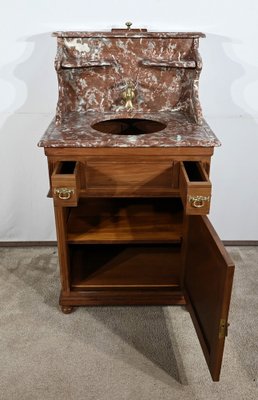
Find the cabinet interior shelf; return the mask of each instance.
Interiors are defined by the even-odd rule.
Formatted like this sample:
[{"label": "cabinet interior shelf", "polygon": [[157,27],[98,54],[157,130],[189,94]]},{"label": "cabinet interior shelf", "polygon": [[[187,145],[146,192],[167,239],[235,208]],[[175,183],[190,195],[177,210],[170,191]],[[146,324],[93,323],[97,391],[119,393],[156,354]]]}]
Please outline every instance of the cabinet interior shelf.
[{"label": "cabinet interior shelf", "polygon": [[71,290],[80,291],[93,289],[96,290],[104,290],[109,288],[116,289],[143,289],[179,290],[180,264],[180,245],[121,245],[70,245],[70,262],[72,266],[71,271]]},{"label": "cabinet interior shelf", "polygon": [[124,198],[102,199],[92,198],[90,199],[81,199],[78,207],[71,208],[67,226],[67,241],[71,244],[106,244],[147,243],[180,243],[182,236],[182,205],[180,199],[176,198],[158,198],[154,199],[142,198]]}]

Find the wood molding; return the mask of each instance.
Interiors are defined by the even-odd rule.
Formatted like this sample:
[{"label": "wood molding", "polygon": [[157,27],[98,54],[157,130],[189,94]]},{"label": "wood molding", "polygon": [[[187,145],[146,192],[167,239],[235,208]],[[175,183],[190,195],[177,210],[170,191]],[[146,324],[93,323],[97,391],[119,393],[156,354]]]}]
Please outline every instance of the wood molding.
[{"label": "wood molding", "polygon": [[[45,247],[52,246],[57,246],[57,242],[55,241],[0,241],[0,247],[26,247],[47,246]],[[227,241],[222,241],[224,245],[229,247],[234,246],[258,246],[258,240],[225,240]]]},{"label": "wood molding", "polygon": [[224,240],[226,241],[222,241],[225,247],[226,246],[258,246],[258,240]]},{"label": "wood molding", "polygon": [[43,246],[57,246],[57,242],[55,241],[0,241],[0,247],[26,247]]}]

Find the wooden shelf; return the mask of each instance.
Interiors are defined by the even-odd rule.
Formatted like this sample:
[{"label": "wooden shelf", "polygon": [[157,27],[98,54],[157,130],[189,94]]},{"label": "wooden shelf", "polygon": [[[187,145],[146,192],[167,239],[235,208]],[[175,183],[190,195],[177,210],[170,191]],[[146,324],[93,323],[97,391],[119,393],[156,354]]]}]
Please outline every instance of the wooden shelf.
[{"label": "wooden shelf", "polygon": [[137,243],[180,243],[182,236],[182,205],[180,200],[176,198],[137,199],[133,198],[105,199],[94,199],[81,199],[79,206],[71,209],[67,227],[67,239],[68,243],[88,244]]},{"label": "wooden shelf", "polygon": [[112,289],[153,289],[157,288],[164,289],[179,289],[180,263],[180,245],[115,245],[111,246],[107,245],[70,245],[71,279],[71,289],[80,291],[85,290],[114,288]]}]

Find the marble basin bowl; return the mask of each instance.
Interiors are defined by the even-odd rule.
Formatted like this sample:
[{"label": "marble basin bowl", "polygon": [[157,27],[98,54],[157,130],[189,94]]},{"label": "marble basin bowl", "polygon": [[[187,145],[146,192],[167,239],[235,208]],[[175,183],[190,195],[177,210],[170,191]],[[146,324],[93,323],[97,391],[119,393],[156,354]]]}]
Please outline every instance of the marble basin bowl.
[{"label": "marble basin bowl", "polygon": [[91,125],[92,128],[98,131],[105,133],[123,135],[133,135],[148,134],[158,132],[166,128],[166,124],[162,122],[149,119],[133,118],[119,118],[115,119],[110,119],[97,122]]}]

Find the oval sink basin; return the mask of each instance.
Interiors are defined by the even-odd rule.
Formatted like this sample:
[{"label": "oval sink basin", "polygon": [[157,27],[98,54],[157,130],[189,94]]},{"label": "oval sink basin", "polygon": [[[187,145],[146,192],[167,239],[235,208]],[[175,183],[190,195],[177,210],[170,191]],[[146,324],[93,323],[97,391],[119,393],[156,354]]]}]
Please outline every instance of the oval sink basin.
[{"label": "oval sink basin", "polygon": [[93,124],[92,128],[98,131],[105,133],[125,135],[135,135],[152,133],[160,131],[166,128],[166,124],[161,122],[147,119],[127,118],[122,118],[118,119],[114,119],[101,121]]}]

